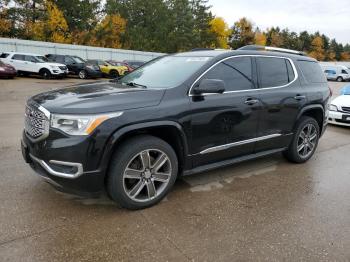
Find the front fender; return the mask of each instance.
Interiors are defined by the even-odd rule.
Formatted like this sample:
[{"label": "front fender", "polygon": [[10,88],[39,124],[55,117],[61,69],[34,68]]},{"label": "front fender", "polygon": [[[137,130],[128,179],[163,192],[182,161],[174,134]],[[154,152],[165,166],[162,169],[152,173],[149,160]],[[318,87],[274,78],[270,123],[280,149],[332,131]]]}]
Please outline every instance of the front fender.
[{"label": "front fender", "polygon": [[188,155],[188,148],[187,139],[184,131],[182,127],[179,123],[172,121],[157,121],[153,122],[148,122],[136,124],[129,125],[121,128],[115,131],[108,140],[105,146],[101,161],[100,162],[100,169],[105,173],[108,167],[110,159],[114,151],[115,146],[122,140],[125,135],[131,132],[140,130],[144,130],[148,128],[163,127],[175,127],[179,132],[184,151],[184,156]]}]

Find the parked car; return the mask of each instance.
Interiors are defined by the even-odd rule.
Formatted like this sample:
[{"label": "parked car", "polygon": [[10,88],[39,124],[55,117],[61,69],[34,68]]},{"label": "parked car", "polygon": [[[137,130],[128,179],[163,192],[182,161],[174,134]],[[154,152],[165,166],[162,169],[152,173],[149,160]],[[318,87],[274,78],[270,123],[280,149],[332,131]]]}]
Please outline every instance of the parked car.
[{"label": "parked car", "polygon": [[347,68],[347,67],[339,65],[335,66],[323,66],[324,72],[326,74],[327,80],[338,81],[336,82],[350,81],[350,69]]},{"label": "parked car", "polygon": [[86,62],[85,60],[77,56],[49,54],[45,56],[47,57],[49,61],[53,61],[65,64],[69,70],[69,74],[73,75],[77,75],[80,79],[94,78],[98,78],[102,76],[102,73],[99,67]]},{"label": "parked car", "polygon": [[132,71],[133,71],[133,67],[132,69],[127,63],[114,60],[107,60],[108,63],[114,66],[125,66],[127,68],[127,72],[124,73],[128,73]]},{"label": "parked car", "polygon": [[319,139],[326,129],[329,99],[331,93],[322,70],[317,61],[293,50],[261,51],[250,46],[248,50],[204,51],[190,52],[168,55],[150,62],[117,81],[109,81],[77,86],[36,95],[27,101],[25,117],[25,127],[22,140],[22,150],[25,161],[37,172],[63,190],[77,193],[82,192],[97,195],[106,189],[111,198],[125,208],[136,209],[149,207],[157,203],[168,194],[178,176],[192,174],[280,152],[291,162],[302,163],[310,159],[315,152]]},{"label": "parked car", "polygon": [[3,78],[14,78],[17,74],[17,73],[16,69],[12,66],[8,64],[6,64],[0,60],[0,77]]},{"label": "parked car", "polygon": [[341,95],[336,98],[332,100],[331,104],[329,106],[329,123],[336,125],[338,125],[350,127],[350,85],[346,85],[348,86],[343,87],[341,91]]},{"label": "parked car", "polygon": [[99,67],[101,71],[104,76],[108,76],[114,78],[118,78],[116,77],[123,76],[127,71],[128,73],[128,69],[126,66],[120,65],[112,65],[112,64],[102,60],[87,60],[87,63],[97,66],[99,66]]},{"label": "parked car", "polygon": [[38,54],[15,52],[7,52],[1,54],[0,57],[3,62],[12,66],[16,69],[18,74],[23,75],[38,74],[44,78],[48,79],[52,77],[64,77],[68,72],[68,68],[63,64],[50,62],[43,56]]},{"label": "parked car", "polygon": [[132,71],[136,69],[146,63],[143,61],[129,60],[125,60],[122,62],[124,62],[127,67],[128,67],[129,71]]}]

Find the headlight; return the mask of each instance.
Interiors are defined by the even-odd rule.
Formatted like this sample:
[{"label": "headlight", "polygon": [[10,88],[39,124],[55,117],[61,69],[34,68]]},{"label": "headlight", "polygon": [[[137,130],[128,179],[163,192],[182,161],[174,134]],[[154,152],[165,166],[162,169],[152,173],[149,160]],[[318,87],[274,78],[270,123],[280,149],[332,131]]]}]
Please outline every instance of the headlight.
[{"label": "headlight", "polygon": [[57,66],[50,65],[50,68],[58,70],[60,68]]},{"label": "headlight", "polygon": [[92,65],[86,65],[86,68],[88,68],[92,70],[94,70],[94,66]]},{"label": "headlight", "polygon": [[329,110],[332,111],[338,111],[338,109],[336,105],[330,104],[329,106]]},{"label": "headlight", "polygon": [[92,133],[99,125],[108,119],[121,116],[124,112],[118,112],[109,114],[91,115],[71,115],[51,114],[51,127],[56,128],[70,135],[88,135]]}]

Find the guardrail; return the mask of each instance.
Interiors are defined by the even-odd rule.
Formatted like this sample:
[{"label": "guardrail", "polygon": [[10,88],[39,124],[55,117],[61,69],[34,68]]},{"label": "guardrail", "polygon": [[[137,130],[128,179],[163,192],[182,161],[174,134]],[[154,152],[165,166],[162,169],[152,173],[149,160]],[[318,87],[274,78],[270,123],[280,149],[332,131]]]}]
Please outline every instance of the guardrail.
[{"label": "guardrail", "polygon": [[11,51],[20,52],[34,53],[43,55],[50,54],[75,55],[80,57],[84,59],[91,59],[114,60],[120,61],[127,60],[134,60],[147,61],[162,55],[164,54],[162,53],[147,52],[139,51],[96,47],[88,46],[65,44],[46,42],[26,40],[15,39],[7,38],[0,38],[0,52],[7,52]]}]

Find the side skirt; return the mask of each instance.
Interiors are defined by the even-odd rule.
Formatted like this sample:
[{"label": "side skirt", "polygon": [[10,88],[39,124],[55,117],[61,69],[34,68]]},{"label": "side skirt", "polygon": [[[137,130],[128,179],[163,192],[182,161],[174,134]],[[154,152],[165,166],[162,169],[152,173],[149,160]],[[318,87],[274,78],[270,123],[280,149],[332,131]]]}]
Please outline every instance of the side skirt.
[{"label": "side skirt", "polygon": [[212,170],[219,168],[225,167],[242,162],[270,155],[284,151],[288,148],[285,147],[283,148],[275,149],[261,152],[248,155],[240,157],[222,161],[197,167],[193,169],[184,171],[182,175],[185,176],[204,172]]}]

